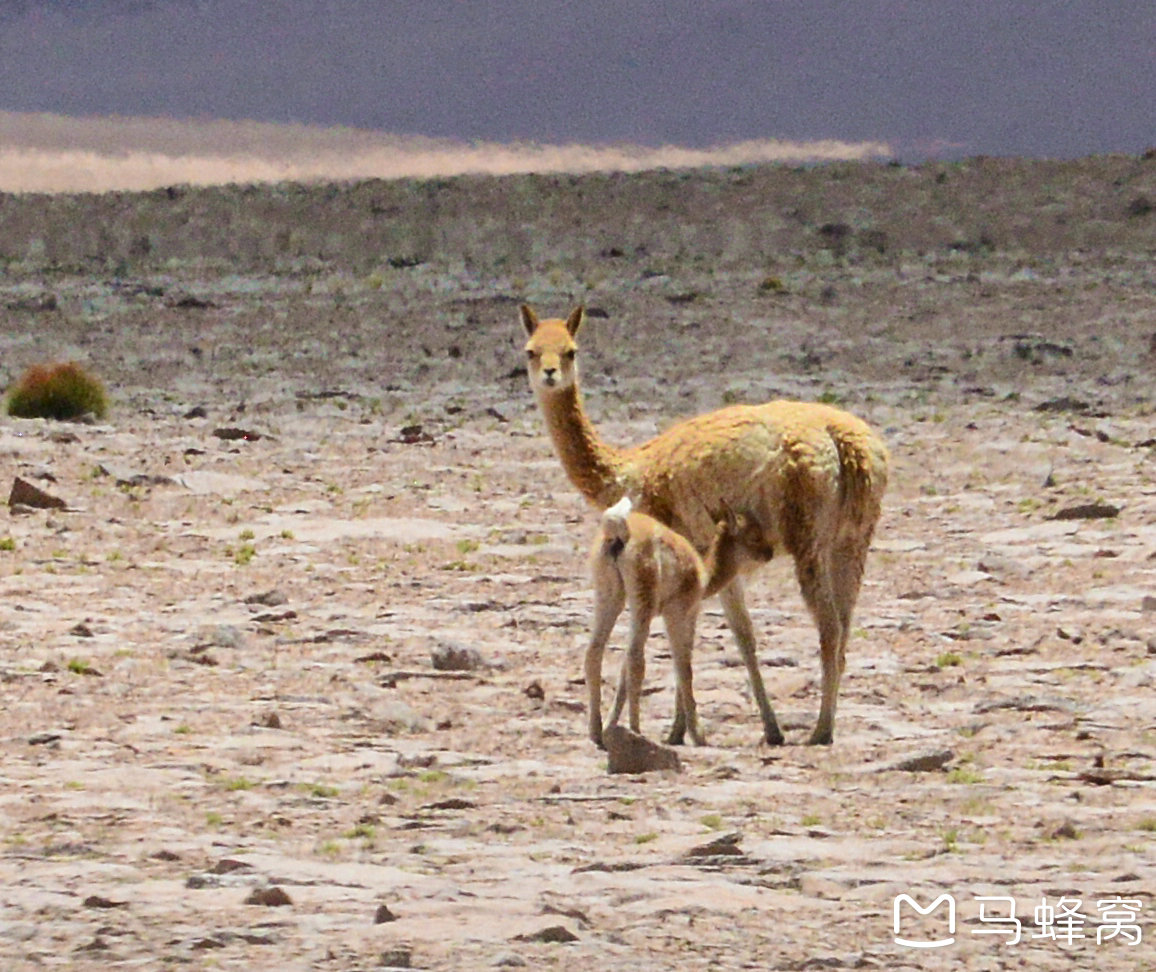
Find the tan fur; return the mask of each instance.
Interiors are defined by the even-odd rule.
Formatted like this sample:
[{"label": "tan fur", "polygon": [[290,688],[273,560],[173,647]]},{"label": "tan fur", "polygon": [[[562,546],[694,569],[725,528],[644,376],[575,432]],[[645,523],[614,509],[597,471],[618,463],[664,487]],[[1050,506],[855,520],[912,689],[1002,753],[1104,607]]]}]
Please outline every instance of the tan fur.
[{"label": "tan fur", "polygon": [[[576,308],[567,319],[539,320],[531,308],[523,306],[520,313],[527,336],[528,374],[554,444],[571,482],[598,508],[605,509],[627,493],[638,499],[638,508],[688,538],[701,551],[711,542],[715,524],[727,509],[744,509],[761,526],[768,546],[792,555],[803,597],[819,629],[822,669],[822,705],[811,743],[830,743],[851,618],[888,477],[888,455],[882,440],[866,423],[842,410],[823,404],[788,401],[732,406],[680,422],[648,442],[621,450],[602,441],[585,413],[578,385],[576,336],[584,320],[583,308]],[[763,686],[750,619],[739,576],[720,592],[728,623],[736,636],[769,744],[784,740]]]},{"label": "tan fur", "polygon": [[761,529],[743,515],[732,516],[717,525],[714,538],[705,558],[684,538],[646,514],[631,512],[630,500],[625,499],[603,513],[601,527],[592,547],[590,563],[595,595],[594,624],[585,660],[590,738],[598,745],[602,745],[601,700],[602,660],[611,631],[625,604],[630,606],[631,630],[628,652],[622,664],[618,688],[608,725],[617,725],[624,703],[628,701],[630,727],[640,733],[640,697],[645,668],[644,649],[654,615],[662,615],[671,644],[676,680],[676,697],[683,720],[672,729],[668,742],[681,745],[688,730],[696,745],[703,745],[693,693],[691,663],[696,624],[702,599],[728,584],[745,565],[768,561],[774,552],[766,546]]}]

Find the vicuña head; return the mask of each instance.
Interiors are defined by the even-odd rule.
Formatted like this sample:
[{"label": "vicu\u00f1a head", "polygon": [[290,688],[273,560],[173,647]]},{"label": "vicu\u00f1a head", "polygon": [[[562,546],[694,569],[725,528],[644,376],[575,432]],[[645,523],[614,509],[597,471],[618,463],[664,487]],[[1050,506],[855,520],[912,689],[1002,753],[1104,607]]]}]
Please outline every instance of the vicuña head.
[{"label": "vicu\u00f1a head", "polygon": [[[822,703],[811,743],[830,743],[851,618],[888,477],[888,455],[882,440],[864,421],[826,404],[786,401],[732,406],[682,421],[646,443],[622,449],[603,441],[584,410],[578,382],[578,335],[584,319],[583,308],[574,308],[566,319],[540,319],[529,306],[521,306],[521,322],[526,331],[529,376],[551,438],[568,477],[590,502],[603,511],[629,494],[640,510],[687,538],[700,551],[709,550],[718,524],[731,511],[741,511],[761,533],[766,550],[785,551],[793,557],[802,594],[819,630],[822,668]],[[768,743],[779,744],[784,740],[764,689],[750,617],[745,605],[741,576],[736,576],[719,591],[727,620],[739,644]],[[675,714],[675,728],[686,721],[681,707]]]},{"label": "vicu\u00f1a head", "polygon": [[584,319],[584,311],[582,307],[575,308],[566,320],[539,321],[530,306],[522,305],[521,312],[524,326],[530,338],[526,346],[530,382],[536,392],[547,394],[573,387],[577,382],[577,345],[575,337]]}]

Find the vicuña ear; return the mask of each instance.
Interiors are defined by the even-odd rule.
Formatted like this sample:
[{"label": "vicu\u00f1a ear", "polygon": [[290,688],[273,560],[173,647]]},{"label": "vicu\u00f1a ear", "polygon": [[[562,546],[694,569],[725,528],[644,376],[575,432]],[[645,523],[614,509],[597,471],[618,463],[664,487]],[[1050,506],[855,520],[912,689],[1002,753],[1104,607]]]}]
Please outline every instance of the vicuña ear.
[{"label": "vicu\u00f1a ear", "polygon": [[520,307],[520,314],[523,325],[529,336],[533,336],[539,324],[539,320],[536,314],[528,304],[522,304]]},{"label": "vicu\u00f1a ear", "polygon": [[585,318],[585,309],[583,305],[579,305],[572,310],[566,322],[567,329],[571,337],[575,337]]}]

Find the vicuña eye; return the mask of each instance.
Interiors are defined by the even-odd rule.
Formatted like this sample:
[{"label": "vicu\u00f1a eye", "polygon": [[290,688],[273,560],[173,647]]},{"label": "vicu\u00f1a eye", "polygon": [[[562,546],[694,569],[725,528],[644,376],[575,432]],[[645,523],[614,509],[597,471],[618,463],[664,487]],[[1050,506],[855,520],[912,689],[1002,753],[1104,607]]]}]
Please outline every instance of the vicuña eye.
[{"label": "vicu\u00f1a eye", "polygon": [[576,357],[576,349],[569,349],[564,352],[564,358],[569,361],[573,361]]}]

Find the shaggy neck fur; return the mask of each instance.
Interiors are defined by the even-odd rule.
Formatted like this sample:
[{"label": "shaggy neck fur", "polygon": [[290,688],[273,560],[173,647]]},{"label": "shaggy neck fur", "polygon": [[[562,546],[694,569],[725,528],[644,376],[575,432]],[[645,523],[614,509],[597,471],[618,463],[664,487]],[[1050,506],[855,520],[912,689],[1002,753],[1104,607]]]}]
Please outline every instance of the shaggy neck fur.
[{"label": "shaggy neck fur", "polygon": [[624,474],[625,464],[623,452],[603,442],[585,412],[577,385],[572,384],[564,389],[538,393],[538,398],[552,441],[570,480],[588,500],[600,508],[606,508],[621,497],[625,490]]}]

